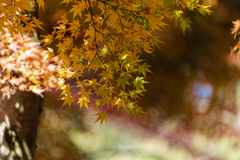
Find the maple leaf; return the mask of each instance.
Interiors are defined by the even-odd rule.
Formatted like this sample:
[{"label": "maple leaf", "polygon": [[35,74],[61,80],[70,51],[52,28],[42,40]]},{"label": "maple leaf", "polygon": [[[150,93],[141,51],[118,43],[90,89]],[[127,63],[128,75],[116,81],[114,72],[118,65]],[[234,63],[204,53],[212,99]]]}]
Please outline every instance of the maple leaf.
[{"label": "maple leaf", "polygon": [[134,102],[131,102],[129,100],[126,106],[128,113],[132,113],[135,118],[137,117],[141,119],[141,114],[146,114],[146,112],[142,111],[142,108],[141,107],[137,107]]},{"label": "maple leaf", "polygon": [[37,26],[38,27],[43,30],[43,28],[39,25],[42,24],[44,23],[39,20],[35,18],[37,17],[33,17],[32,20]]},{"label": "maple leaf", "polygon": [[188,28],[191,30],[190,25],[190,23],[193,23],[188,19],[190,18],[184,18],[186,19],[182,18],[180,19],[181,23],[181,26],[183,30],[183,34],[185,35],[185,29]]},{"label": "maple leaf", "polygon": [[141,73],[145,76],[143,77],[146,77],[146,72],[148,72],[152,73],[148,68],[152,66],[146,64],[145,62],[143,65],[139,66],[139,73]]},{"label": "maple leaf", "polygon": [[208,9],[210,6],[199,5],[201,6],[198,8],[198,10],[202,15],[207,16],[207,13],[209,16],[211,12],[213,12]]},{"label": "maple leaf", "polygon": [[124,90],[125,90],[125,86],[126,84],[130,85],[130,83],[128,81],[129,77],[128,79],[128,73],[124,73],[124,74],[123,78],[121,78],[117,79],[117,83],[118,81],[117,86],[118,88],[121,84],[121,86],[123,89]]},{"label": "maple leaf", "polygon": [[14,31],[15,29],[16,33],[21,33],[19,34],[23,37],[25,33],[25,27],[24,29],[23,24],[18,24],[18,25],[14,27]]},{"label": "maple leaf", "polygon": [[53,36],[48,34],[49,35],[44,35],[41,37],[45,38],[40,41],[43,42],[44,42],[44,43],[43,47],[44,46],[51,44],[53,41]]},{"label": "maple leaf", "polygon": [[42,94],[45,90],[46,92],[46,89],[42,89],[37,87],[38,86],[31,86],[33,87],[30,86],[29,90],[37,95],[41,96],[43,99],[43,94]]},{"label": "maple leaf", "polygon": [[100,125],[102,125],[103,121],[105,121],[107,125],[107,117],[105,112],[101,111],[98,113],[94,115],[98,116],[97,121],[96,119],[95,123],[100,120]]},{"label": "maple leaf", "polygon": [[67,104],[68,104],[69,108],[70,108],[72,101],[74,104],[74,98],[71,96],[66,96],[59,99],[64,100],[64,102],[62,106],[61,107],[61,108]]},{"label": "maple leaf", "polygon": [[132,102],[128,101],[126,107],[128,114],[130,114],[131,113],[133,108],[134,108],[136,102]]},{"label": "maple leaf", "polygon": [[125,101],[123,99],[119,98],[115,101],[114,105],[117,105],[117,112],[121,106],[125,107]]},{"label": "maple leaf", "polygon": [[45,10],[46,4],[44,0],[37,0],[37,2],[39,6],[39,8],[42,8],[44,12]]},{"label": "maple leaf", "polygon": [[68,12],[73,12],[73,19],[78,15],[79,15],[81,19],[82,17],[82,13],[84,10],[86,6],[85,2],[83,1],[80,3],[78,3],[74,5],[72,5],[72,9]]},{"label": "maple leaf", "polygon": [[59,78],[58,83],[58,85],[55,91],[56,91],[60,89],[64,90],[66,86],[65,84],[65,80],[63,78]]},{"label": "maple leaf", "polygon": [[177,22],[180,18],[183,13],[183,11],[181,10],[174,10],[173,14],[171,18],[175,18],[175,24],[177,24]]},{"label": "maple leaf", "polygon": [[137,99],[135,98],[141,99],[138,95],[138,94],[142,96],[144,95],[141,93],[145,91],[142,90],[132,90],[134,91],[130,91],[130,94],[131,98]]},{"label": "maple leaf", "polygon": [[95,100],[94,106],[95,105],[96,106],[91,112],[95,111],[96,110],[101,106],[102,102],[101,100]]},{"label": "maple leaf", "polygon": [[234,34],[234,38],[235,40],[238,33],[239,33],[240,27],[240,20],[235,20],[237,21],[233,21],[234,27],[235,28],[233,28],[231,33]]},{"label": "maple leaf", "polygon": [[132,82],[136,88],[136,90],[138,90],[143,89],[144,91],[144,85],[142,85],[149,82],[143,80],[144,78],[145,77],[141,77],[137,76],[135,80]]},{"label": "maple leaf", "polygon": [[36,76],[32,75],[28,78],[29,80],[30,81],[35,84],[39,84],[40,82]]},{"label": "maple leaf", "polygon": [[131,111],[132,111],[132,113],[136,119],[137,116],[138,118],[142,119],[141,116],[141,114],[147,114],[147,113],[143,111],[141,107],[140,107],[134,106],[136,107],[133,107]]},{"label": "maple leaf", "polygon": [[163,42],[159,40],[157,36],[152,36],[151,40],[153,44],[159,48],[160,50],[159,43],[163,43]]},{"label": "maple leaf", "polygon": [[83,106],[85,106],[88,110],[88,102],[90,102],[89,98],[85,96],[81,96],[81,99],[80,97],[77,103],[78,104],[79,102],[80,106],[80,110],[79,108],[80,111]]}]

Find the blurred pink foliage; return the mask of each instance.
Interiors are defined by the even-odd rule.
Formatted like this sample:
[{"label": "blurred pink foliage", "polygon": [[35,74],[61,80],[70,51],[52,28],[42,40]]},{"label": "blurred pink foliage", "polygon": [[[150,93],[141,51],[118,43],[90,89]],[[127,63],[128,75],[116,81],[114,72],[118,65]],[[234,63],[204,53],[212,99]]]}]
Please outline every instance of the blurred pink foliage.
[{"label": "blurred pink foliage", "polygon": [[0,32],[0,91],[5,92],[8,98],[14,93],[14,90],[29,91],[34,93],[43,97],[42,92],[51,90],[51,88],[55,87],[57,80],[56,76],[57,70],[60,65],[61,64],[57,63],[58,59],[56,56],[48,60],[49,54],[52,54],[50,50],[45,50],[41,48],[39,42],[35,42],[33,38],[30,38],[27,34],[23,35],[12,33],[9,32],[7,28],[5,28],[4,31],[6,33]]}]

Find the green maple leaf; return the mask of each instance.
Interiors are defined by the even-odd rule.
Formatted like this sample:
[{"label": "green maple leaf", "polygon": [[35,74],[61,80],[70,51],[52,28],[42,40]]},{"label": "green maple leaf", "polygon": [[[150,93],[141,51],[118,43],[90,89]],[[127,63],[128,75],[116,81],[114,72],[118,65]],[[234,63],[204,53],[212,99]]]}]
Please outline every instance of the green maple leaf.
[{"label": "green maple leaf", "polygon": [[186,19],[182,18],[181,18],[180,22],[181,20],[181,26],[183,30],[183,34],[185,35],[185,29],[188,28],[191,30],[190,25],[190,23],[193,23],[188,19],[190,18],[184,18]]},{"label": "green maple leaf", "polygon": [[130,113],[131,113],[134,107],[135,103],[136,102],[131,102],[129,100],[126,106],[127,112]]},{"label": "green maple leaf", "polygon": [[138,95],[138,94],[142,96],[144,95],[141,93],[145,91],[142,90],[134,90],[129,92],[131,97],[132,98],[136,99],[137,98],[141,99]]},{"label": "green maple leaf", "polygon": [[141,119],[141,114],[146,114],[146,112],[142,111],[142,108],[141,107],[137,107],[135,104],[135,102],[131,102],[129,100],[126,106],[128,113],[132,113],[135,118],[138,117]]},{"label": "green maple leaf", "polygon": [[117,83],[118,81],[117,86],[118,88],[121,84],[121,86],[125,92],[125,86],[126,84],[130,85],[130,83],[128,81],[128,73],[125,73],[123,77],[124,78],[121,78],[117,79]]},{"label": "green maple leaf", "polygon": [[181,10],[174,10],[173,14],[171,18],[175,18],[175,23],[177,26],[177,23],[179,19],[183,13],[183,11]]},{"label": "green maple leaf", "polygon": [[140,76],[136,77],[136,79],[132,82],[136,88],[136,90],[140,90],[141,89],[145,90],[145,89],[143,84],[148,83],[148,82],[144,80],[143,81],[144,77],[138,77]]},{"label": "green maple leaf", "polygon": [[152,73],[148,68],[152,66],[146,64],[145,62],[143,65],[139,67],[139,75],[141,72],[144,76],[145,78],[146,76],[146,72],[148,72]]},{"label": "green maple leaf", "polygon": [[198,4],[198,0],[192,0],[194,1],[189,1],[186,3],[187,7],[191,9],[192,10],[194,10],[195,6]]},{"label": "green maple leaf", "polygon": [[94,106],[95,105],[96,106],[91,112],[95,111],[96,110],[101,106],[102,102],[101,100],[95,100]]},{"label": "green maple leaf", "polygon": [[210,15],[211,12],[213,12],[208,9],[210,6],[205,6],[201,5],[199,9],[198,7],[198,10],[202,15],[207,16],[208,13]]},{"label": "green maple leaf", "polygon": [[158,36],[152,36],[151,41],[152,39],[153,44],[159,48],[160,49],[159,45],[157,44],[162,43],[164,43],[158,39]]},{"label": "green maple leaf", "polygon": [[142,108],[140,107],[134,106],[133,110],[132,108],[132,113],[136,119],[136,117],[137,117],[141,119],[142,119],[141,114],[146,114],[146,112],[142,111]]}]

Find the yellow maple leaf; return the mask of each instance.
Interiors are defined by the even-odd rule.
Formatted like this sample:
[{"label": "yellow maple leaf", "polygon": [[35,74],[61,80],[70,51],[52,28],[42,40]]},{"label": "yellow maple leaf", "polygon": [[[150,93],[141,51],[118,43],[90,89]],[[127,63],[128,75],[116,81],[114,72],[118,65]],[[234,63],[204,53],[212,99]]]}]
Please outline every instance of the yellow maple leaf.
[{"label": "yellow maple leaf", "polygon": [[124,106],[125,108],[125,101],[120,98],[119,98],[115,101],[114,105],[115,105],[119,106],[117,108],[117,112],[121,106]]},{"label": "yellow maple leaf", "polygon": [[81,99],[80,97],[77,103],[78,104],[79,102],[80,106],[80,109],[78,110],[81,110],[83,106],[83,105],[88,109],[89,109],[88,106],[88,102],[90,102],[89,98],[88,98],[85,96],[81,96]]},{"label": "yellow maple leaf", "polygon": [[72,5],[72,9],[68,12],[73,12],[73,19],[78,15],[79,15],[81,19],[82,17],[82,12],[85,10],[86,6],[85,2],[84,1],[80,2],[77,1],[76,3],[78,4]]},{"label": "yellow maple leaf", "polygon": [[46,3],[44,0],[37,0],[37,2],[39,6],[39,8],[40,8],[44,9],[42,10],[45,11]]}]

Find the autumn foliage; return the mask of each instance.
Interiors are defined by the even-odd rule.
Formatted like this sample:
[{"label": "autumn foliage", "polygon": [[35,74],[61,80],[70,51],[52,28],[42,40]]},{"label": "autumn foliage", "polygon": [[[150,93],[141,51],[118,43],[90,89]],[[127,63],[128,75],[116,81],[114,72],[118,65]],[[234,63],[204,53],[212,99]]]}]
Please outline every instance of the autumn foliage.
[{"label": "autumn foliage", "polygon": [[233,21],[234,27],[232,29],[232,34],[234,35],[234,39],[238,38],[238,40],[237,44],[233,47],[231,51],[232,53],[236,53],[238,56],[239,58],[240,50],[240,36],[239,38],[240,32],[240,20],[235,20],[237,21]]},{"label": "autumn foliage", "polygon": [[0,84],[1,92],[4,92],[8,98],[17,90],[24,91],[30,91],[38,95],[43,96],[42,94],[44,91],[48,91],[52,88],[56,86],[57,79],[56,76],[56,70],[60,66],[56,64],[57,57],[52,58],[47,60],[48,51],[41,49],[39,43],[35,42],[33,38],[31,38],[25,34],[21,35],[14,33],[10,34],[7,28],[3,28],[5,33],[1,32],[0,35],[0,67],[1,71],[0,78]]},{"label": "autumn foliage", "polygon": [[[107,121],[106,113],[100,108],[105,105],[115,107],[117,111],[122,106],[130,113],[136,117],[140,117],[143,112],[141,108],[137,106],[137,101],[146,91],[144,86],[147,82],[145,73],[150,72],[149,67],[140,57],[142,53],[147,53],[151,54],[154,50],[154,46],[159,47],[160,40],[156,35],[156,31],[160,30],[164,30],[167,25],[165,19],[175,19],[176,23],[180,23],[184,34],[187,27],[190,29],[190,19],[184,17],[184,10],[197,11],[205,16],[210,14],[209,6],[200,5],[197,0],[181,0],[177,1],[173,0],[95,0],[63,0],[61,3],[72,6],[67,15],[63,15],[52,33],[47,35],[43,35],[42,41],[46,47],[53,42],[57,43],[57,50],[49,56],[59,56],[59,61],[64,62],[58,70],[58,85],[57,89],[61,89],[62,93],[60,99],[64,101],[63,105],[67,104],[70,106],[74,101],[75,96],[77,96],[80,110],[83,106],[87,108],[89,103],[95,105],[96,114],[101,122]],[[4,14],[0,19],[0,29],[4,32],[4,27],[8,29],[11,34],[19,32],[22,36],[26,33],[34,32],[34,27],[41,27],[41,22],[34,17],[28,17],[26,10],[31,10],[32,5],[36,5],[33,0],[2,0],[1,6]],[[72,86],[65,81],[68,79],[76,79],[78,85]],[[9,27],[3,24],[9,19],[14,20],[18,25],[12,23]],[[40,9],[45,9],[45,4],[43,0],[37,0]],[[74,87],[80,90],[76,95],[72,95],[69,90]],[[99,98],[92,102],[89,97],[95,93]],[[39,78],[33,77],[31,82],[39,85]],[[98,74],[96,78],[89,77],[88,75],[93,72]]]}]

